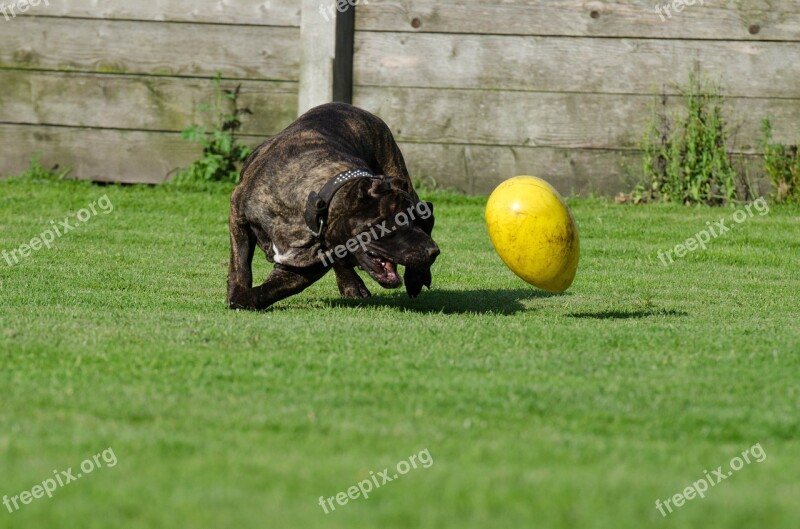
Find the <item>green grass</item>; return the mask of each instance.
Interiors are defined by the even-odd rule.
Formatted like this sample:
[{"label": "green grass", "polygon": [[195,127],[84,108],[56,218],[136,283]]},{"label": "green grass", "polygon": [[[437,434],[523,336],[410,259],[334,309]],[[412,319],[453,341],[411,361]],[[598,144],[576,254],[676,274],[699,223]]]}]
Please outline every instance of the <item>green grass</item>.
[{"label": "green grass", "polygon": [[[774,207],[667,268],[656,257],[733,210],[660,205],[627,208],[596,200],[571,201],[582,235],[582,259],[575,285],[565,295],[548,295],[527,286],[507,270],[491,248],[482,219],[483,200],[429,192],[437,208],[436,239],[443,251],[434,268],[434,289],[414,301],[369,282],[375,297],[363,303],[340,300],[332,276],[264,313],[230,312],[224,302],[228,253],[226,193],[216,190],[181,192],[170,188],[98,187],[77,182],[0,182],[0,251],[18,248],[50,225],[107,194],[114,207],[13,267],[0,262],[0,495],[15,495],[111,446],[119,464],[93,472],[10,515],[0,504],[0,529],[353,528],[790,528],[800,524],[800,416],[798,294],[800,207]],[[768,459],[752,464],[663,519],[654,501],[670,497],[757,442]],[[434,462],[326,515],[316,503],[426,448]],[[259,278],[269,270],[261,254],[257,256]]]}]

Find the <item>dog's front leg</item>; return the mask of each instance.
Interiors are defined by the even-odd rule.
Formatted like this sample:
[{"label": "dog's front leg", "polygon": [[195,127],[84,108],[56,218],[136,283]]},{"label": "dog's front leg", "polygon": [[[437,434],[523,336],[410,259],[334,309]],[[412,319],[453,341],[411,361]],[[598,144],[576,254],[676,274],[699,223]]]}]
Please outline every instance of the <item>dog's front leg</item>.
[{"label": "dog's front leg", "polygon": [[243,294],[252,289],[252,262],[256,245],[256,239],[246,220],[238,217],[233,210],[229,222],[231,248],[228,279],[228,302],[230,307],[235,308]]},{"label": "dog's front leg", "polygon": [[230,302],[230,307],[236,309],[262,310],[279,301],[295,294],[299,293],[322,277],[327,272],[328,268],[321,264],[311,267],[299,268],[276,264],[273,270],[262,285],[248,290],[239,292],[236,298]]},{"label": "dog's front leg", "polygon": [[372,295],[362,280],[352,266],[348,266],[340,263],[335,263],[333,267],[335,272],[337,285],[341,294],[345,298],[366,298]]}]

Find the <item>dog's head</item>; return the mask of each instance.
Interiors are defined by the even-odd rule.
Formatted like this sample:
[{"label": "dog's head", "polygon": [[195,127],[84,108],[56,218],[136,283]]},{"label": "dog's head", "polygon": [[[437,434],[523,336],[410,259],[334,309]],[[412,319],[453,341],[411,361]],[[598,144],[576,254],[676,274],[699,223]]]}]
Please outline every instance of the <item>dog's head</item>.
[{"label": "dog's head", "polygon": [[326,241],[329,249],[344,245],[348,252],[347,262],[363,269],[384,288],[399,288],[403,282],[397,270],[397,265],[418,269],[428,269],[441,251],[430,236],[434,223],[432,203],[418,201],[409,184],[398,178],[382,177],[378,179],[366,179],[356,182],[337,196],[338,206],[329,220]]}]

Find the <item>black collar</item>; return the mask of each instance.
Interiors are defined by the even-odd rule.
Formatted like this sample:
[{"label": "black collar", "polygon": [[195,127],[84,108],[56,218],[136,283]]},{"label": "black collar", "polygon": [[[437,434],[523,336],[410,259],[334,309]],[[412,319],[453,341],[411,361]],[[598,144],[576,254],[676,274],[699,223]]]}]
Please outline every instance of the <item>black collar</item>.
[{"label": "black collar", "polygon": [[327,225],[328,209],[335,194],[346,184],[356,179],[377,179],[381,178],[368,171],[362,170],[349,170],[335,176],[328,181],[319,192],[311,192],[308,197],[306,209],[304,215],[304,219],[309,229],[316,239],[322,239],[324,236],[324,232]]}]

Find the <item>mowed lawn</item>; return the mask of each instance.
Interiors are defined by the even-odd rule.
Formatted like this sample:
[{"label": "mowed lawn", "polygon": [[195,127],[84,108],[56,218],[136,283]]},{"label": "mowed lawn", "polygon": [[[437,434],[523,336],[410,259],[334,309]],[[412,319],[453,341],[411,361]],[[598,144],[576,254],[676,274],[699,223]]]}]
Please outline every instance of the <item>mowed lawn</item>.
[{"label": "mowed lawn", "polygon": [[[443,252],[434,267],[434,288],[415,300],[367,281],[375,297],[361,303],[341,300],[332,276],[263,313],[233,312],[225,307],[228,196],[224,191],[182,192],[167,188],[105,187],[69,182],[0,182],[0,251],[13,251],[52,225],[107,195],[114,210],[97,216],[11,267],[0,257],[0,495],[15,496],[93,456],[111,447],[118,464],[100,468],[11,513],[0,504],[0,528],[28,529],[473,528],[791,528],[800,526],[800,208],[773,206],[666,268],[656,257],[723,217],[730,220],[735,208],[634,207],[587,199],[570,201],[582,235],[582,259],[575,285],[564,295],[547,295],[518,280],[493,252],[483,222],[484,199],[426,192],[436,205],[435,237]],[[750,464],[664,518],[655,506],[759,442],[767,458]],[[367,479],[426,449],[434,464],[418,468],[327,514],[317,503]],[[260,252],[256,276],[263,278],[269,268]]]}]

